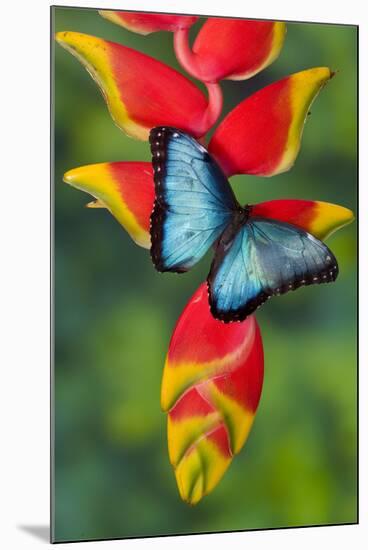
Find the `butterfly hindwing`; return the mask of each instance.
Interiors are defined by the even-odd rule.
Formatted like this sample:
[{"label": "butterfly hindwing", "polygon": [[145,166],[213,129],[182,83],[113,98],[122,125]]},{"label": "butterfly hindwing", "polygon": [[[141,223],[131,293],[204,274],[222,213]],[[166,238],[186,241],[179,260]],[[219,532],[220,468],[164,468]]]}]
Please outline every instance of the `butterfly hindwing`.
[{"label": "butterfly hindwing", "polygon": [[225,231],[219,242],[208,279],[211,312],[216,318],[226,322],[243,320],[271,296],[282,294],[301,286],[335,281],[338,274],[338,265],[335,257],[326,245],[305,231],[287,223],[257,217],[251,218],[229,236]]},{"label": "butterfly hindwing", "polygon": [[237,204],[235,197],[227,180],[221,170],[205,149],[198,142],[188,135],[174,128],[166,127],[158,127],[151,130],[150,137],[154,175],[156,200],[151,218],[151,257],[158,271],[185,272],[199,261],[219,237],[231,219],[233,210]]}]

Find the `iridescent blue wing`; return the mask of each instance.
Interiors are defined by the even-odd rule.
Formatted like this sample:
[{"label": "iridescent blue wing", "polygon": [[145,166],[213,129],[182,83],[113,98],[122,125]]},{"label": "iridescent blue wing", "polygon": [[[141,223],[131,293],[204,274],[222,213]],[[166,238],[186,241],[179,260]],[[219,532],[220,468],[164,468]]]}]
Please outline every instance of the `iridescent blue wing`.
[{"label": "iridescent blue wing", "polygon": [[338,265],[335,257],[326,245],[305,231],[286,223],[255,217],[251,217],[240,229],[226,230],[219,241],[208,279],[210,305],[213,316],[225,322],[238,321],[243,320],[269,298],[296,289],[301,286],[335,281],[338,274]]},{"label": "iridescent blue wing", "polygon": [[166,127],[158,127],[151,130],[150,137],[154,175],[156,199],[151,217],[151,257],[156,268],[160,271],[185,272],[199,261],[220,236],[231,218],[233,210],[237,208],[237,201],[225,176],[203,146],[190,136],[174,128]]}]

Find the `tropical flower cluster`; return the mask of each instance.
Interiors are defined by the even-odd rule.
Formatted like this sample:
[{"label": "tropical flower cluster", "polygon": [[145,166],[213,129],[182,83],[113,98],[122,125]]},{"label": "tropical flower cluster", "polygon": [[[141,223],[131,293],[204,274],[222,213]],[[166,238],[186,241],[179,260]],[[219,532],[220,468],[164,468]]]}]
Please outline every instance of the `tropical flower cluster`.
[{"label": "tropical flower cluster", "polygon": [[[161,125],[173,126],[190,134],[206,146],[228,177],[235,174],[272,176],[291,169],[299,151],[304,125],[311,103],[334,74],[328,67],[311,68],[288,76],[261,89],[238,104],[217,127],[208,143],[206,136],[220,116],[223,104],[221,79],[242,80],[252,77],[277,59],[284,42],[287,27],[281,22],[245,20],[225,18],[206,18],[191,47],[188,33],[198,17],[109,11],[103,10],[99,15],[142,36],[157,31],[172,32],[175,53],[178,61],[188,74],[205,84],[207,96],[190,80],[164,63],[128,47],[93,36],[68,31],[57,33],[56,40],[82,63],[101,89],[114,122],[133,139],[148,140],[150,129]],[[181,498],[191,504],[196,504],[217,485],[234,457],[243,447],[253,423],[262,390],[264,362],[261,334],[254,314],[242,322],[225,325],[211,316],[206,286],[204,282],[193,295],[179,318],[171,339],[163,374],[161,398],[162,409],[168,413],[168,448]],[[96,199],[90,206],[107,208],[139,246],[150,248],[150,220],[155,194],[151,163],[122,161],[89,165],[69,170],[64,176],[65,182],[92,195]],[[322,240],[354,219],[352,212],[344,207],[324,202],[288,199],[263,202],[253,207],[253,214],[295,224]]]}]

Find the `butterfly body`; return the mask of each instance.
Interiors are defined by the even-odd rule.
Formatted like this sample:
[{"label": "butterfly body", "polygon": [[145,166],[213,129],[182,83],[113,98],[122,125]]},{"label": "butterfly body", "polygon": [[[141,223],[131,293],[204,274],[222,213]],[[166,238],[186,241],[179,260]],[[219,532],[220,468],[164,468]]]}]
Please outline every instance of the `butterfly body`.
[{"label": "butterfly body", "polygon": [[233,241],[240,228],[245,225],[248,221],[251,209],[251,205],[247,205],[244,207],[240,207],[232,212],[232,216],[228,224],[223,232],[220,237],[218,244],[222,243],[221,244],[225,247],[229,246]]},{"label": "butterfly body", "polygon": [[269,298],[306,285],[335,281],[338,271],[337,261],[326,245],[305,231],[290,224],[252,215],[252,205],[240,206],[224,174],[203,146],[186,134],[174,128],[159,127],[151,130],[150,137],[156,196],[154,207],[151,217],[151,257],[156,268],[160,271],[184,272],[192,268],[204,255],[211,246],[215,245],[215,254],[207,280],[209,291],[209,300],[211,311],[214,317],[225,322],[242,321]]}]

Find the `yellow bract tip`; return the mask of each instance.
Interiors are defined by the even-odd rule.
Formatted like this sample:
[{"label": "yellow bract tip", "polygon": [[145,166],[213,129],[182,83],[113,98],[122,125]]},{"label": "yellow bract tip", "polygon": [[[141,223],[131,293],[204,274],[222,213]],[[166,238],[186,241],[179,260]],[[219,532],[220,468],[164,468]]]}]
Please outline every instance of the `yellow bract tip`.
[{"label": "yellow bract tip", "polygon": [[316,215],[311,225],[310,232],[314,235],[323,240],[330,236],[339,229],[351,223],[355,218],[354,213],[349,209],[342,206],[324,202],[316,202]]}]

